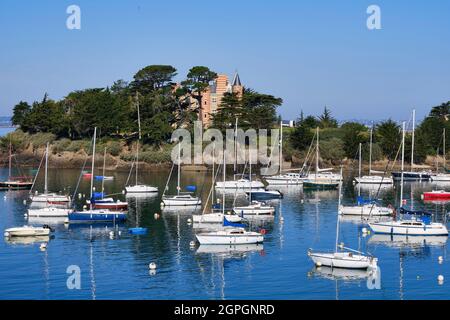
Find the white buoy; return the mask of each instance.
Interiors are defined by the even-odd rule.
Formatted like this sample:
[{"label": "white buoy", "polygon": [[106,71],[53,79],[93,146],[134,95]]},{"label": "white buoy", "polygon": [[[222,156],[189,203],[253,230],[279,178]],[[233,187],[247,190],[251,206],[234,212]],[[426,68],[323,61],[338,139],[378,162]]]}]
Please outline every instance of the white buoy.
[{"label": "white buoy", "polygon": [[47,244],[46,243],[42,243],[40,246],[40,250],[43,251],[45,251],[47,247]]},{"label": "white buoy", "polygon": [[191,241],[190,243],[190,247],[194,247],[195,245],[195,241]]},{"label": "white buoy", "polygon": [[188,218],[187,221],[188,224],[191,224],[192,223],[192,219]]},{"label": "white buoy", "polygon": [[323,264],[319,261],[317,262],[316,263],[316,267],[321,267],[322,265]]},{"label": "white buoy", "polygon": [[125,195],[126,191],[127,190],[122,190],[122,194]]},{"label": "white buoy", "polygon": [[362,232],[363,234],[367,234],[368,232],[367,228],[362,228]]},{"label": "white buoy", "polygon": [[156,264],[153,262],[152,261],[149,265],[149,269],[152,270],[156,270]]},{"label": "white buoy", "polygon": [[118,231],[118,235],[121,236],[122,232],[120,231]]},{"label": "white buoy", "polygon": [[440,275],[439,274],[438,279],[439,284],[443,284],[444,280],[444,276],[442,275]]},{"label": "white buoy", "polygon": [[78,198],[81,199],[82,198],[82,194],[80,193],[78,193]]},{"label": "white buoy", "polygon": [[23,204],[26,205],[27,203],[27,201],[25,200],[23,200]]},{"label": "white buoy", "polygon": [[438,259],[439,264],[442,264],[443,260],[443,257],[441,256],[439,256]]},{"label": "white buoy", "polygon": [[154,218],[156,221],[159,217],[159,214],[157,213],[154,214]]}]

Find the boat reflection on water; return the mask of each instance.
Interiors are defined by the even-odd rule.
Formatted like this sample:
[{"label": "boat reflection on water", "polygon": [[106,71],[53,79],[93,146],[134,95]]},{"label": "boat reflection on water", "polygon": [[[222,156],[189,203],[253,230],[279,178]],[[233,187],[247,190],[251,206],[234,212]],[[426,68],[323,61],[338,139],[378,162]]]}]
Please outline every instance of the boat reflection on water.
[{"label": "boat reflection on water", "polygon": [[319,267],[314,267],[308,274],[309,277],[317,276],[323,278],[331,280],[344,280],[348,281],[357,280],[362,280],[367,279],[371,281],[380,280],[381,272],[380,268],[372,269],[352,269],[334,268],[323,266]]},{"label": "boat reflection on water", "polygon": [[4,238],[6,243],[13,245],[31,245],[35,244],[48,243],[52,238],[53,240],[53,236],[30,236],[28,237],[6,237]]},{"label": "boat reflection on water", "polygon": [[395,235],[378,234],[374,234],[368,239],[368,244],[380,244],[395,248],[410,247],[436,246],[445,246],[449,236],[417,236]]},{"label": "boat reflection on water", "polygon": [[34,225],[48,225],[52,226],[63,225],[68,226],[68,225],[64,223],[67,221],[67,217],[28,217],[28,223]]},{"label": "boat reflection on water", "polygon": [[277,190],[281,192],[283,194],[284,198],[292,198],[297,197],[297,198],[303,193],[303,189],[302,184],[297,184],[299,185],[269,185],[265,188],[268,190]]},{"label": "boat reflection on water", "polygon": [[[351,215],[341,215],[339,216],[340,222],[347,223],[351,223],[361,225],[368,225],[369,222],[375,221],[379,221],[381,217],[356,216],[358,215],[353,216]],[[384,221],[391,220],[391,218],[387,217],[383,217]]]},{"label": "boat reflection on water", "polygon": [[102,223],[90,224],[86,223],[80,224],[67,224],[68,232],[77,231],[70,233],[76,237],[83,236],[79,239],[86,240],[86,235],[90,242],[98,238],[104,238],[108,237],[111,239],[116,239],[127,234],[128,231],[125,224],[118,224],[104,222]]},{"label": "boat reflection on water", "polygon": [[192,215],[201,211],[202,209],[201,205],[196,205],[198,206],[193,205],[195,206],[171,206],[164,206],[160,211],[164,214],[169,214],[188,215]]},{"label": "boat reflection on water", "polygon": [[200,254],[212,254],[231,257],[236,256],[241,256],[244,254],[254,252],[264,252],[264,248],[263,244],[243,244],[241,245],[200,245],[195,253]]}]

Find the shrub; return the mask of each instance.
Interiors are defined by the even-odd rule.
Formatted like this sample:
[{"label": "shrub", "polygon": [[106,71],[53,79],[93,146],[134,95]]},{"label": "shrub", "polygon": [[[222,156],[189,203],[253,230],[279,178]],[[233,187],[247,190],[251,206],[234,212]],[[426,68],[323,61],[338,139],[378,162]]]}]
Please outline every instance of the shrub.
[{"label": "shrub", "polygon": [[40,147],[44,146],[48,143],[53,143],[51,142],[55,141],[56,137],[54,134],[50,133],[44,133],[40,132],[29,136],[29,140],[32,145],[33,145],[33,149],[36,149]]},{"label": "shrub", "polygon": [[1,148],[4,152],[8,152],[9,148],[10,141],[13,149],[14,150],[23,150],[27,148],[29,144],[29,134],[25,133],[19,129],[15,131],[10,133],[9,133],[5,136],[0,138],[0,142]]},{"label": "shrub", "polygon": [[325,160],[334,160],[339,162],[345,157],[345,153],[343,147],[343,143],[341,139],[335,138],[331,138],[330,140],[322,141],[320,141],[320,156]]},{"label": "shrub", "polygon": [[66,138],[63,138],[63,139],[55,141],[53,144],[52,149],[52,151],[54,154],[59,153],[66,151],[70,144],[71,144],[71,140]]},{"label": "shrub", "polygon": [[107,152],[113,156],[119,156],[121,153],[123,148],[122,144],[118,141],[111,141],[107,143]]},{"label": "shrub", "polygon": [[66,151],[73,152],[78,152],[82,150],[83,150],[87,153],[91,152],[90,151],[91,145],[90,141],[84,140],[75,140],[71,142],[67,148]]}]

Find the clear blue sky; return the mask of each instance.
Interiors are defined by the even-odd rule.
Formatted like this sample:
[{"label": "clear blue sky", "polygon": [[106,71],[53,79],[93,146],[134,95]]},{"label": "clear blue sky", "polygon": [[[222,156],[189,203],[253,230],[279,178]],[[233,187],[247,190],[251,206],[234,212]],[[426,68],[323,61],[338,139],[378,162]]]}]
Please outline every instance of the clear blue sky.
[{"label": "clear blue sky", "polygon": [[[306,114],[319,114],[326,104],[339,119],[403,119],[408,118],[412,108],[416,107],[420,119],[428,112],[430,107],[450,100],[450,0],[425,1],[411,0],[347,0],[275,1],[253,0],[139,1],[135,0],[109,1],[92,0],[50,1],[1,0],[0,5],[0,115],[9,115],[14,104],[21,100],[32,102],[48,92],[51,98],[60,99],[72,90],[110,85],[117,79],[130,80],[135,72],[144,66],[152,64],[171,64],[177,68],[180,80],[192,65],[205,65],[217,72],[232,75],[237,68],[244,85],[265,93],[270,93],[283,98],[285,102],[279,111],[285,119],[297,117],[302,108]],[[380,5],[382,15],[382,30],[369,31],[366,27],[366,9],[371,4]],[[82,14],[82,27],[80,31],[66,29],[66,7],[72,4],[80,5]]]}]

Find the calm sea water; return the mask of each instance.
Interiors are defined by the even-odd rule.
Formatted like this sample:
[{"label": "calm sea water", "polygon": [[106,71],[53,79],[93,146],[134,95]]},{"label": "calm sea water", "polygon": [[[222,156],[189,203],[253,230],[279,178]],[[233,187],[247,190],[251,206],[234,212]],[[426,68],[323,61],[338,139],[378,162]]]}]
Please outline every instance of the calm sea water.
[{"label": "calm sea water", "polygon": [[[50,240],[46,251],[39,250],[40,243],[27,240],[12,242],[6,240],[0,241],[0,299],[450,299],[450,275],[447,238],[394,238],[373,235],[363,236],[361,230],[364,226],[356,220],[345,219],[341,224],[340,239],[346,246],[369,251],[379,258],[380,274],[369,279],[366,273],[323,268],[317,270],[307,256],[307,249],[326,250],[334,248],[338,191],[303,192],[302,187],[280,187],[285,199],[272,202],[277,209],[274,221],[253,228],[265,228],[267,232],[264,244],[236,249],[201,247],[190,248],[190,242],[196,238],[193,227],[186,222],[193,212],[167,212],[160,209],[160,195],[148,198],[127,199],[130,203],[129,219],[126,224],[117,226],[107,225],[74,225],[55,224],[54,238]],[[29,223],[39,225],[49,221],[29,221],[24,217],[27,207],[23,201],[29,196],[26,192],[1,192],[0,197],[0,230]],[[405,185],[405,199],[416,208],[426,208],[436,213],[439,220],[446,211],[445,205],[425,205],[420,200],[421,191],[434,188],[430,183],[415,183]],[[50,190],[73,192],[79,174],[79,170],[49,170]],[[205,202],[210,186],[210,174],[185,172],[182,179],[183,185],[197,185]],[[118,198],[125,199],[121,192],[129,174],[109,172],[116,180],[105,182],[106,193],[119,193]],[[68,278],[67,267],[77,265],[81,271],[81,289],[69,290],[66,283]],[[144,173],[141,180],[158,186],[163,190],[168,172]],[[385,200],[385,204],[393,203],[399,188],[389,188],[381,191],[379,197]],[[355,187],[348,181],[345,185],[344,203],[353,203],[356,195]],[[139,236],[127,234],[127,228],[136,225],[148,227],[148,234]],[[88,194],[89,180],[81,180],[80,193]],[[156,273],[150,274],[148,267],[149,262],[157,263]],[[438,284],[437,278],[441,273],[446,279],[443,285]],[[226,202],[231,205],[235,194],[229,194]],[[42,188],[44,178],[38,177],[38,189]],[[0,175],[3,179],[8,172],[1,168]],[[444,256],[444,263],[438,264],[438,256]],[[154,213],[161,213],[160,219],[155,219]],[[245,199],[239,196],[237,201],[245,203]],[[367,195],[375,191],[362,190]],[[115,236],[110,237],[110,231],[116,231]],[[174,190],[174,180],[169,187]]]}]

